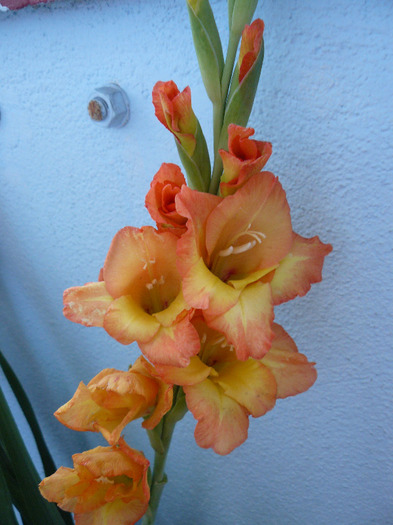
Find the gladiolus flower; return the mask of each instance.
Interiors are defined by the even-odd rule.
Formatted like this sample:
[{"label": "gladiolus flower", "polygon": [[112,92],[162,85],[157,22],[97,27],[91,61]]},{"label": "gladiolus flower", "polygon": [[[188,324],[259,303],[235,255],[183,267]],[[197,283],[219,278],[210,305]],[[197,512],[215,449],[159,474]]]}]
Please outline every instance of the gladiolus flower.
[{"label": "gladiolus flower", "polygon": [[185,231],[186,218],[179,215],[175,206],[175,197],[182,187],[186,182],[183,174],[177,165],[168,163],[164,163],[155,175],[151,184],[150,189],[146,196],[145,204],[151,216],[156,222],[159,231],[169,231],[180,237]]},{"label": "gladiolus flower", "polygon": [[[229,343],[234,346],[238,359],[245,360],[249,357],[261,359],[269,349],[272,341],[273,302],[282,302],[280,298],[304,295],[312,283],[320,279],[324,256],[332,249],[314,238],[312,250],[304,241],[295,245],[291,224],[289,208],[284,191],[275,176],[268,172],[255,173],[234,195],[223,198],[194,191],[184,186],[175,199],[178,212],[188,218],[187,231],[178,241],[178,267],[183,279],[183,292],[186,302],[195,309],[201,309],[208,325],[225,335]],[[271,297],[273,284],[275,297]],[[290,252],[292,247],[296,248],[295,253]],[[297,257],[292,261],[294,253]]]},{"label": "gladiolus flower", "polygon": [[243,79],[251,69],[255,62],[262,47],[264,27],[264,22],[260,19],[255,19],[251,25],[246,25],[243,31],[238,61],[239,73],[239,83],[241,83]]},{"label": "gladiolus flower", "polygon": [[203,448],[212,448],[218,454],[228,454],[247,439],[249,420],[249,416],[260,417],[273,408],[277,399],[295,395],[305,391],[312,386],[316,379],[316,371],[313,363],[308,362],[305,356],[299,353],[294,342],[281,326],[273,324],[274,339],[269,351],[260,361],[250,358],[245,361],[236,360],[236,354],[223,335],[211,329],[203,323],[195,321],[201,337],[202,347],[199,356],[192,358],[189,366],[185,368],[165,367],[158,367],[158,371],[165,381],[172,382],[183,386],[188,407],[198,421],[195,432],[196,443]]},{"label": "gladiolus flower", "polygon": [[201,309],[208,324],[225,335],[229,342],[234,345],[238,358],[244,360],[249,357],[262,358],[270,347],[273,336],[271,328],[273,313],[270,285],[261,279],[276,268],[289,251],[292,241],[292,230],[289,210],[284,191],[274,174],[265,172],[251,177],[247,183],[233,195],[223,198],[193,191],[184,186],[177,197],[176,203],[179,213],[187,217],[187,231],[178,241],[178,266],[183,279],[183,292],[186,302],[194,308]]},{"label": "gladiolus flower", "polygon": [[191,106],[191,92],[188,86],[181,93],[176,84],[172,81],[164,82],[160,81],[155,84],[153,91],[153,104],[155,108],[155,113],[158,119],[167,129],[173,133],[176,138],[190,157],[193,155],[196,145],[197,120]]},{"label": "gladiolus flower", "polygon": [[170,232],[158,232],[153,227],[140,228],[126,227],[119,231],[114,238],[106,258],[102,275],[102,281],[68,289],[64,293],[64,315],[72,321],[88,326],[101,326],[120,343],[128,345],[136,341],[144,354],[152,363],[171,364],[178,366],[186,366],[191,356],[199,352],[199,338],[190,321],[193,313],[183,299],[180,275],[176,267],[176,246],[178,238]]},{"label": "gladiolus flower", "polygon": [[133,420],[142,417],[147,417],[142,426],[149,429],[154,428],[160,421],[164,414],[168,412],[172,405],[172,387],[150,374],[150,364],[141,356],[127,372],[113,369],[105,369],[92,379],[87,386],[81,381],[72,399],[56,411],[55,415],[61,423],[74,430],[100,432],[111,445],[117,443],[125,426]]},{"label": "gladiolus flower", "polygon": [[39,486],[41,493],[48,501],[57,503],[59,507],[66,511],[75,513],[75,525],[93,525],[97,524],[118,525],[134,525],[143,515],[147,509],[150,495],[147,480],[147,471],[149,462],[142,453],[131,449],[121,437],[118,445],[110,447],[98,447],[82,453],[73,455],[74,469],[61,467],[52,475],[44,479]]},{"label": "gladiolus flower", "polygon": [[267,162],[272,152],[272,145],[268,142],[257,141],[249,138],[254,133],[254,129],[241,127],[231,123],[228,128],[228,151],[221,149],[219,152],[223,162],[223,174],[221,178],[220,191],[221,195],[226,196],[233,194],[244,185],[250,177],[256,173],[260,172]]}]

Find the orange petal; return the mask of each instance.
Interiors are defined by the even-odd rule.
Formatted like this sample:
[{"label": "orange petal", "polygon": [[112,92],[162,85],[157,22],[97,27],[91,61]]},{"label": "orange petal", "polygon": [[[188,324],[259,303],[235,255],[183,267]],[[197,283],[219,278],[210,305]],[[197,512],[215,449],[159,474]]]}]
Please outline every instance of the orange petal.
[{"label": "orange petal", "polygon": [[159,81],[154,85],[152,94],[154,109],[155,107],[155,114],[158,119],[163,125],[169,129],[165,113],[168,111],[167,107],[164,108],[162,101],[166,99],[169,101],[176,97],[179,93],[177,86],[173,81],[169,81],[165,82]]},{"label": "orange petal", "polygon": [[[276,177],[271,172],[261,172],[252,176],[243,187],[233,195],[224,198],[220,204],[210,213],[206,226],[206,243],[207,251],[210,257],[212,271],[223,280],[243,279],[249,274],[278,264],[288,253],[292,244],[292,229],[289,208],[284,190]],[[240,253],[223,255],[231,246],[238,247],[254,244]]]},{"label": "orange petal", "polygon": [[240,445],[247,439],[249,422],[246,410],[230,397],[226,396],[221,388],[208,379],[196,385],[183,387],[186,395],[186,402],[189,409],[198,421],[195,431],[195,438],[198,445],[203,448],[211,448],[217,453],[223,455],[228,454],[235,448]]},{"label": "orange petal", "polygon": [[156,405],[156,399],[158,392],[158,380],[138,373],[132,368],[127,372],[111,369],[106,369],[101,372],[90,381],[87,387],[81,383],[71,400],[56,411],[55,415],[59,421],[68,427],[80,431],[100,431],[110,444],[114,444],[119,440],[121,432],[128,423],[137,418],[142,416],[149,410]]},{"label": "orange petal", "polygon": [[133,300],[131,296],[123,296],[113,301],[110,306],[104,318],[104,327],[107,332],[119,342],[126,345],[130,344],[135,341],[139,343],[147,342],[151,340],[159,330],[160,326],[159,322],[155,320],[152,316],[148,314]]},{"label": "orange petal", "polygon": [[224,334],[229,342],[233,347],[239,360],[245,360],[251,357],[258,359],[262,358],[270,348],[273,337],[271,326],[274,316],[271,298],[270,285],[258,282],[248,286],[242,291],[238,301],[230,310],[216,317],[210,316],[209,312],[204,312],[204,316],[208,325],[212,328]]},{"label": "orange petal", "polygon": [[274,407],[276,399],[276,381],[271,371],[259,361],[252,359],[245,361],[233,361],[221,367],[218,375],[213,381],[221,386],[225,394],[244,407],[249,413],[255,417],[259,417],[263,415]]},{"label": "orange petal", "polygon": [[154,337],[148,341],[144,341],[138,340],[138,343],[144,355],[155,365],[167,365],[184,367],[188,365],[192,356],[197,354],[200,348],[200,340],[197,332],[191,323],[188,315],[182,319],[174,323],[168,327],[160,326]]},{"label": "orange petal", "polygon": [[180,169],[176,164],[164,163],[155,175],[151,184],[150,189],[146,196],[145,205],[151,216],[156,222],[160,229],[160,226],[168,228],[173,233],[179,236],[185,231],[186,218],[181,216],[176,210],[175,203],[175,197],[180,190],[182,186],[186,184],[185,178]]},{"label": "orange petal", "polygon": [[79,483],[80,479],[74,469],[64,467],[60,467],[55,473],[50,476],[43,479],[39,485],[39,489],[43,497],[49,501],[58,503],[61,509],[73,512],[77,503],[77,498],[68,496],[67,493],[69,489]]},{"label": "orange petal", "polygon": [[239,84],[251,68],[255,61],[260,51],[262,43],[264,28],[264,22],[260,19],[255,19],[251,25],[246,25],[243,31],[241,44],[239,54],[239,64],[240,68],[239,73]]},{"label": "orange petal", "polygon": [[73,456],[74,468],[68,469],[61,467],[57,472],[43,480],[40,484],[40,490],[43,496],[50,501],[57,502],[59,506],[65,510],[75,513],[76,524],[93,525],[104,523],[113,525],[121,523],[134,524],[143,515],[147,508],[149,497],[149,488],[147,482],[147,471],[149,463],[141,453],[130,448],[121,438],[116,447],[99,447]]},{"label": "orange petal", "polygon": [[321,242],[318,237],[308,239],[294,233],[292,246],[287,255],[283,258],[275,272],[271,282],[273,301],[275,305],[279,304],[292,299],[298,296],[304,296],[310,289],[312,283],[320,282],[322,279],[322,269],[325,256],[331,252],[333,246]]},{"label": "orange petal", "polygon": [[170,366],[156,366],[157,372],[164,381],[177,385],[185,386],[186,385],[192,385],[201,382],[208,377],[212,369],[204,364],[196,355],[190,359],[190,364],[186,367],[182,368]]},{"label": "orange petal", "polygon": [[140,356],[134,364],[132,370],[138,371],[141,374],[154,378],[158,385],[158,393],[156,403],[153,411],[149,416],[142,424],[143,427],[150,430],[154,428],[161,420],[164,415],[171,409],[173,398],[173,386],[162,380],[155,367],[152,365],[141,356]]},{"label": "orange petal", "polygon": [[315,363],[309,362],[305,356],[298,352],[294,342],[281,326],[274,324],[273,328],[275,335],[271,348],[261,361],[271,372],[274,376],[277,384],[277,398],[283,398],[295,395],[303,392],[310,388],[314,383],[317,377],[317,373],[314,367]]},{"label": "orange petal", "polygon": [[206,262],[207,258],[205,234],[207,217],[223,198],[214,195],[193,190],[187,186],[183,186],[175,200],[178,213],[187,218],[187,231],[179,240],[177,247],[178,262],[177,262],[180,274],[184,277],[201,256]]},{"label": "orange petal", "polygon": [[208,309],[212,316],[221,314],[235,305],[239,297],[241,291],[235,289],[231,286],[225,283],[210,271],[206,266],[202,258],[200,258],[197,263],[193,265],[183,279],[183,294],[186,301],[189,305],[195,308],[206,310]]},{"label": "orange petal", "polygon": [[[178,238],[170,232],[160,233],[152,227],[147,226],[142,228],[125,227],[117,233],[113,239],[104,264],[104,276],[106,287],[113,297],[117,298],[124,295],[130,295],[139,303],[148,302],[149,298],[148,289],[149,283],[155,280],[163,283],[159,293],[164,296],[163,301],[168,301],[168,294],[171,301],[180,291],[180,277],[176,268],[176,247]],[[154,311],[165,309],[164,304],[154,305]]]},{"label": "orange petal", "polygon": [[74,322],[82,324],[86,326],[95,326],[102,327],[104,316],[109,306],[113,300],[112,296],[107,292],[104,282],[87,283],[83,286],[69,288],[64,292],[63,297],[64,307],[63,312],[66,318]]}]

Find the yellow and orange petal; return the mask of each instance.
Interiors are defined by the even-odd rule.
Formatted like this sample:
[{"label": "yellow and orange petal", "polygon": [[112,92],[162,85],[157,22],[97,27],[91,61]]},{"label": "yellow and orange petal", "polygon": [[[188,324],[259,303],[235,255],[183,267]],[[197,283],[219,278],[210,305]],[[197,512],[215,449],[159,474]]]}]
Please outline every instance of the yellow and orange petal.
[{"label": "yellow and orange petal", "polygon": [[261,361],[270,371],[273,375],[277,384],[277,398],[285,398],[289,396],[293,396],[306,391],[313,385],[317,377],[317,372],[313,362],[309,362],[305,356],[298,352],[295,342],[283,328],[274,322],[273,329],[275,336],[271,348]]},{"label": "yellow and orange petal", "polygon": [[188,86],[181,93],[173,81],[164,82],[158,81],[153,88],[153,104],[155,108],[155,113],[160,122],[169,130],[172,132],[191,157],[196,147],[196,140],[195,135],[197,127],[197,120],[191,106],[191,92]]},{"label": "yellow and orange petal", "polygon": [[73,456],[74,469],[61,467],[51,476],[44,479],[39,486],[41,493],[48,501],[55,502],[64,510],[75,513],[75,525],[96,525],[102,523],[109,525],[117,525],[121,523],[132,525],[136,523],[146,512],[150,495],[147,479],[148,460],[139,452],[130,448],[121,438],[118,445],[110,447],[99,447]]},{"label": "yellow and orange petal", "polygon": [[271,283],[273,302],[277,305],[290,300],[298,296],[303,296],[310,290],[311,284],[322,281],[322,270],[324,259],[332,250],[332,246],[321,242],[318,237],[315,237],[307,239],[297,234],[293,233],[293,241],[289,252],[280,262],[279,266],[275,271]]},{"label": "yellow and orange petal", "polygon": [[160,422],[162,418],[172,407],[173,395],[173,386],[169,382],[165,382],[160,376],[153,365],[152,365],[141,356],[137,360],[132,367],[132,370],[149,378],[154,378],[158,388],[157,398],[156,399],[154,408],[142,424],[143,428],[151,430]]},{"label": "yellow and orange petal", "polygon": [[220,195],[227,196],[233,194],[245,184],[249,178],[256,173],[260,172],[265,165],[272,153],[272,145],[268,142],[257,141],[249,138],[254,133],[254,129],[230,124],[228,127],[228,151],[220,150],[219,152],[223,162],[223,174],[221,178],[220,189]]},{"label": "yellow and orange petal", "polygon": [[221,455],[227,455],[247,439],[249,422],[247,410],[225,394],[221,387],[208,379],[206,379],[200,383],[192,386],[184,386],[184,391],[186,395],[186,401],[188,408],[197,420],[195,432],[195,439],[198,445],[203,448],[211,448],[217,453]]},{"label": "yellow and orange petal", "polygon": [[251,273],[276,265],[288,254],[292,244],[292,229],[289,208],[284,190],[276,177],[271,172],[261,172],[252,176],[242,188],[233,195],[225,198],[210,214],[206,222],[206,245],[210,267],[214,273],[224,281],[238,279],[242,279]]},{"label": "yellow and orange petal", "polygon": [[271,293],[269,284],[265,284],[257,282],[242,290],[238,300],[234,306],[224,313],[217,316],[210,314],[208,310],[204,312],[204,317],[208,326],[224,334],[229,344],[233,345],[235,351],[238,359],[243,361],[251,357],[258,359],[262,358],[270,349],[274,334],[271,329],[271,325],[274,317],[273,308],[271,301]]},{"label": "yellow and orange petal", "polygon": [[225,394],[247,410],[253,417],[259,417],[263,415],[274,407],[276,400],[277,386],[275,378],[269,369],[262,362],[252,359],[245,361],[230,361],[219,367],[217,376],[213,381],[220,386]]},{"label": "yellow and orange petal", "polygon": [[63,312],[65,317],[72,321],[89,327],[93,326],[102,327],[104,320],[104,316],[109,306],[114,298],[106,291],[105,282],[99,282],[88,283],[83,286],[71,287],[64,291],[63,298],[64,307]]},{"label": "yellow and orange petal", "polygon": [[198,335],[190,320],[189,314],[177,320],[172,325],[167,327],[161,325],[156,335],[150,340],[146,342],[138,342],[142,352],[154,365],[163,365],[184,367],[188,365],[191,357],[197,354],[200,348],[200,343]]},{"label": "yellow and orange petal", "polygon": [[172,398],[172,386],[164,385],[163,381],[149,374],[146,361],[141,356],[127,372],[114,369],[106,369],[102,371],[89,382],[87,386],[81,382],[72,399],[56,411],[55,415],[60,422],[68,427],[78,431],[89,431],[100,432],[110,444],[114,444],[119,440],[121,433],[126,425],[136,418],[147,416],[151,428],[157,425],[165,413],[171,408]]},{"label": "yellow and orange petal", "polygon": [[149,212],[152,218],[156,221],[159,231],[169,231],[179,236],[185,232],[185,228],[186,218],[179,215],[176,209],[175,198],[182,186],[186,184],[185,178],[177,164],[163,163],[151,182],[150,189],[146,196],[145,205]]},{"label": "yellow and orange petal", "polygon": [[238,61],[239,67],[239,83],[241,83],[244,78],[252,67],[256,60],[261,49],[263,40],[264,22],[260,19],[256,19],[250,26],[246,25],[243,31]]}]

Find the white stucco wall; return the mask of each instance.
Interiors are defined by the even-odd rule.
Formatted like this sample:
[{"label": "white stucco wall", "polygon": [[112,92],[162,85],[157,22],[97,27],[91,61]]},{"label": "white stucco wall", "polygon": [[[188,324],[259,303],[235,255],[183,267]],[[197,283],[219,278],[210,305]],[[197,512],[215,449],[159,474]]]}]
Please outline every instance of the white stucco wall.
[{"label": "white stucco wall", "polygon": [[[265,21],[265,61],[256,104],[249,123],[256,129],[256,139],[272,141],[274,153],[267,167],[279,176],[286,190],[295,230],[305,236],[318,235],[335,248],[325,263],[323,283],[314,286],[308,295],[277,308],[276,317],[295,339],[300,350],[317,363],[319,378],[313,388],[303,395],[279,402],[273,412],[251,422],[248,441],[226,458],[196,447],[193,436],[195,422],[189,413],[177,427],[167,470],[170,482],[164,492],[158,525],[271,525],[388,524],[393,522],[392,437],[392,203],[393,51],[391,30],[393,9],[392,1],[324,0],[264,0],[255,13]],[[126,368],[139,354],[137,347],[122,347],[99,329],[90,329],[68,322],[62,315],[62,293],[65,288],[95,280],[113,236],[122,226],[152,224],[143,204],[151,179],[162,162],[178,162],[172,137],[155,118],[150,94],[155,81],[173,79],[181,89],[190,84],[194,108],[210,141],[211,109],[200,78],[184,2],[179,0],[65,0],[44,6],[0,14],[0,226],[1,230],[0,305],[1,309],[0,346],[26,386],[58,465],[70,466],[72,454],[104,443],[98,435],[76,433],[60,425],[51,413],[72,396],[80,380],[87,381],[104,367]],[[132,120],[121,130],[100,128],[90,121],[85,108],[90,90],[113,80],[129,93]],[[148,451],[147,441],[137,422],[125,432],[129,445]],[[227,38],[225,0],[212,1],[223,40]]]}]

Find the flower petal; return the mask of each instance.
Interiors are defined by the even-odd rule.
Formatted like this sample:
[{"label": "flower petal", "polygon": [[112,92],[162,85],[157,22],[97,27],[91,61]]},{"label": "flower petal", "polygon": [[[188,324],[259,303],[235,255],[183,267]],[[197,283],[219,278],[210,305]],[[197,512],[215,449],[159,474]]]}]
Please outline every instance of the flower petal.
[{"label": "flower petal", "polygon": [[198,353],[200,348],[200,342],[198,334],[194,327],[191,323],[187,314],[184,318],[174,323],[168,327],[160,326],[154,337],[148,341],[144,341],[138,340],[138,343],[144,355],[155,365],[165,365],[185,367],[189,364],[190,358]]},{"label": "flower petal", "polygon": [[276,381],[270,370],[259,361],[252,359],[245,361],[233,361],[224,365],[219,371],[218,375],[213,381],[221,386],[226,395],[230,397],[245,408],[253,417],[259,417],[263,415],[274,407],[276,399]]},{"label": "flower petal", "polygon": [[113,300],[112,296],[107,291],[104,282],[87,283],[83,286],[69,288],[64,292],[63,297],[64,306],[63,313],[66,318],[74,322],[82,324],[86,326],[95,326],[102,327],[104,316],[109,306]]},{"label": "flower petal", "polygon": [[261,361],[271,372],[274,376],[277,383],[277,398],[284,398],[304,392],[310,388],[316,380],[317,376],[317,372],[314,367],[315,363],[309,362],[303,354],[299,353],[293,340],[280,325],[274,324],[273,328],[275,335],[271,348]]},{"label": "flower petal", "polygon": [[196,356],[190,358],[190,364],[186,367],[182,368],[170,366],[156,366],[157,372],[164,381],[180,386],[191,385],[201,382],[208,377],[212,370],[212,368],[206,365]]},{"label": "flower petal", "polygon": [[[117,298],[124,295],[130,295],[139,303],[148,301],[148,290],[151,282],[163,282],[161,295],[168,296],[173,300],[180,291],[180,277],[176,268],[176,251],[177,237],[171,233],[167,232],[160,233],[149,225],[140,229],[132,227],[125,227],[118,232],[113,239],[104,264],[104,278],[107,290],[111,293],[112,297]],[[166,305],[161,305],[155,311],[164,309]]]},{"label": "flower petal", "polygon": [[294,233],[292,246],[287,255],[283,258],[275,272],[271,282],[273,301],[275,305],[288,301],[298,296],[304,296],[310,289],[312,283],[320,282],[322,279],[322,268],[325,256],[331,252],[333,246],[321,242],[318,237],[313,237],[308,239]]},{"label": "flower petal", "polygon": [[152,365],[141,356],[140,356],[132,367],[132,369],[149,378],[154,378],[158,385],[158,391],[156,403],[153,412],[145,420],[142,424],[143,428],[151,430],[160,422],[162,418],[172,407],[173,395],[173,386],[163,381],[157,372],[154,366]]},{"label": "flower petal", "polygon": [[207,324],[225,335],[228,341],[233,346],[239,360],[245,360],[251,357],[258,359],[262,358],[270,348],[273,337],[271,326],[274,316],[271,300],[271,296],[270,285],[258,282],[246,287],[242,292],[236,304],[226,312],[216,317],[210,316],[209,312],[204,312],[204,316]]},{"label": "flower petal", "polygon": [[[251,273],[276,265],[286,256],[290,249],[292,242],[292,229],[289,208],[284,190],[276,177],[271,172],[262,172],[254,175],[248,180],[246,184],[233,195],[224,198],[209,215],[206,226],[206,247],[212,265],[212,271],[223,280],[234,279],[242,279]],[[248,243],[250,247],[237,253],[223,255],[232,247],[246,246]]]},{"label": "flower petal", "polygon": [[151,340],[160,328],[159,322],[152,316],[148,314],[135,302],[131,296],[123,296],[113,301],[108,309],[104,319],[104,329],[114,338],[119,342],[126,345],[130,344],[135,341],[142,343]]},{"label": "flower petal", "polygon": [[198,445],[203,448],[211,448],[217,453],[223,455],[229,454],[233,449],[240,445],[247,439],[249,422],[247,411],[231,398],[225,395],[221,388],[208,379],[207,379],[196,385],[183,387],[186,395],[186,402],[189,409],[198,421],[195,431],[195,438]]}]

